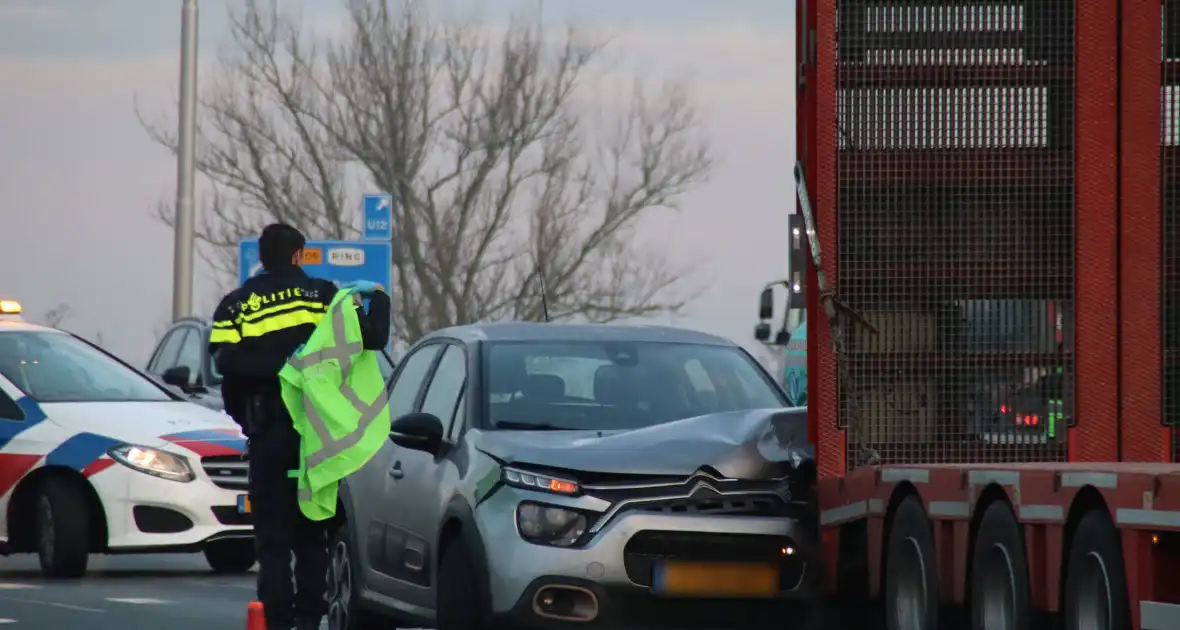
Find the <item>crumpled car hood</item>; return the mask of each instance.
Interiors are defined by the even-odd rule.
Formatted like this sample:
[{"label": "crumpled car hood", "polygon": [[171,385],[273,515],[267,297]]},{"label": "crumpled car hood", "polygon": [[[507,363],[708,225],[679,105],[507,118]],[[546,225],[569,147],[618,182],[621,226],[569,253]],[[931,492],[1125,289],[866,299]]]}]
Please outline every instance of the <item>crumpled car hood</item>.
[{"label": "crumpled car hood", "polygon": [[796,467],[814,458],[814,450],[806,438],[806,408],[750,410],[709,414],[640,429],[608,432],[554,430],[550,431],[480,430],[469,433],[477,448],[503,461],[578,471],[646,475],[690,475],[703,467],[711,467],[725,477],[735,479],[762,479],[780,474],[784,463]]}]

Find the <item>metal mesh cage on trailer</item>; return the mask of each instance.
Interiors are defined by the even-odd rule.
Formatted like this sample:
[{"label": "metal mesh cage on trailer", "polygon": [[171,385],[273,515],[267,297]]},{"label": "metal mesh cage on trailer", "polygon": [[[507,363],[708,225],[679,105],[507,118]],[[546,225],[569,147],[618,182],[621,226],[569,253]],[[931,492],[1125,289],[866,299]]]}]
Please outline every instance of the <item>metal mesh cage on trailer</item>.
[{"label": "metal mesh cage on trailer", "polygon": [[848,327],[844,356],[839,356],[841,425],[847,429],[850,469],[867,449],[883,464],[1054,461],[1066,460],[1066,428],[1073,416],[1074,199],[1074,0],[1047,0],[971,2],[842,0],[838,6],[837,97],[837,189],[838,289],[841,297],[879,331]]},{"label": "metal mesh cage on trailer", "polygon": [[[1180,428],[1180,0],[1164,0],[1162,13],[1161,114],[1161,128],[1160,181],[1163,235],[1162,260],[1162,307],[1163,383],[1162,392],[1164,425]],[[1172,462],[1180,461],[1180,442],[1174,436],[1171,451]]]}]

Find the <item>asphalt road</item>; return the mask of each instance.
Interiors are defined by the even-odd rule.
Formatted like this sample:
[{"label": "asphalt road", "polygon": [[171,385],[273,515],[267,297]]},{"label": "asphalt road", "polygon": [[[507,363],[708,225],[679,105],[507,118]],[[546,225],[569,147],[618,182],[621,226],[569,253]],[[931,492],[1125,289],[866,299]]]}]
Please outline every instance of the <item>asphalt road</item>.
[{"label": "asphalt road", "polygon": [[46,581],[40,575],[35,556],[23,555],[0,558],[0,625],[33,630],[124,630],[131,628],[146,630],[200,630],[244,628],[247,604],[254,598],[255,574],[227,577],[211,574],[202,554],[189,555],[91,556],[89,573],[84,579],[65,581]]}]

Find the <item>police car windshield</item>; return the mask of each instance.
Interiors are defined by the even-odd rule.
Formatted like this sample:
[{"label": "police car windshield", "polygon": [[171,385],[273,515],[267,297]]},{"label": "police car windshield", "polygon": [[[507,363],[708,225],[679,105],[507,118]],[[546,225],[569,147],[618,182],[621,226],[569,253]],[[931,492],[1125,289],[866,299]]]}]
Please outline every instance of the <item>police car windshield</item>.
[{"label": "police car windshield", "polygon": [[0,374],[31,398],[41,403],[80,402],[167,401],[174,400],[166,392],[130,368],[83,341],[65,333],[34,331],[13,331],[0,334]]},{"label": "police car windshield", "polygon": [[749,356],[736,347],[676,343],[595,341],[591,342],[501,342],[489,344],[484,369],[488,379],[486,406],[490,427],[512,430],[536,425],[545,429],[598,430],[624,430],[646,427],[712,413],[788,406],[785,398]]}]

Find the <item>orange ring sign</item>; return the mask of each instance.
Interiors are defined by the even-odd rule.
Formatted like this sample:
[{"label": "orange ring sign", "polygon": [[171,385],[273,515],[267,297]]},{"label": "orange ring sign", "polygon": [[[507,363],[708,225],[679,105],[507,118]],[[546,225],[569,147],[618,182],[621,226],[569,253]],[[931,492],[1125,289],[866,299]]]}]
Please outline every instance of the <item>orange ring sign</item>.
[{"label": "orange ring sign", "polygon": [[305,265],[319,265],[323,263],[323,252],[321,248],[306,248],[303,253],[302,262]]}]

